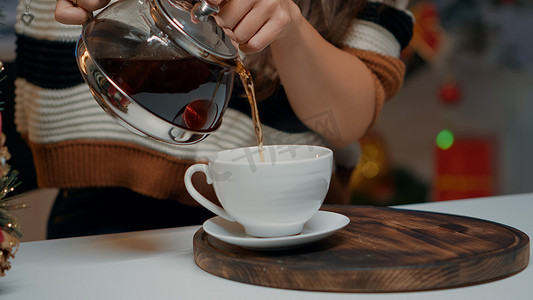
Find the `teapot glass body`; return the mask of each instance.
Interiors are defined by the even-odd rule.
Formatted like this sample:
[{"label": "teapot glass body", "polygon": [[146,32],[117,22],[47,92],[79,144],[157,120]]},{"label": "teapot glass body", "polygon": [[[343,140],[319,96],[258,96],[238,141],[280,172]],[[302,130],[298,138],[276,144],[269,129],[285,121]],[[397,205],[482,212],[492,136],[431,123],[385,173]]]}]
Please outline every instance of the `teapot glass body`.
[{"label": "teapot glass body", "polygon": [[191,144],[201,141],[220,126],[224,112],[230,99],[235,73],[237,53],[231,42],[211,18],[203,22],[192,22],[191,15],[194,0],[126,0],[114,3],[103,10],[85,24],[77,46],[76,55],[79,68],[93,95],[102,108],[121,125],[138,134],[173,144]]}]

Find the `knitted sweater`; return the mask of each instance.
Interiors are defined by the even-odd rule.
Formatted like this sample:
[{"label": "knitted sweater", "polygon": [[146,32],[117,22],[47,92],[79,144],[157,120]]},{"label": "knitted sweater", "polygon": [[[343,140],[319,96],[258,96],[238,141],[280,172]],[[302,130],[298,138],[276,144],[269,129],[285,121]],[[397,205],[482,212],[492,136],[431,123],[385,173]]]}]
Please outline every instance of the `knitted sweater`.
[{"label": "knitted sweater", "polygon": [[[27,141],[32,151],[39,186],[65,188],[118,186],[129,188],[142,194],[161,199],[175,199],[187,203],[193,202],[183,186],[183,173],[190,164],[205,160],[210,155],[221,150],[256,145],[254,129],[248,106],[243,106],[241,101],[231,101],[220,128],[200,143],[184,146],[171,145],[136,135],[117,123],[100,108],[81,77],[74,58],[75,43],[81,33],[81,26],[71,26],[58,23],[54,19],[55,0],[33,0],[29,9],[35,17],[28,27],[19,20],[16,25],[17,41],[17,78],[15,82],[16,104],[15,121],[18,130]],[[367,7],[353,23],[343,48],[365,62],[373,74],[376,91],[375,119],[385,100],[392,97],[403,83],[404,65],[399,59],[400,50],[410,41],[413,20],[406,8],[406,1],[396,1],[396,6],[378,11],[379,1],[370,1]],[[265,144],[305,144],[326,145],[326,140],[303,125],[295,116],[282,89],[275,96],[263,101],[259,108],[263,125]],[[349,147],[343,152],[339,149],[336,155],[338,163],[353,166],[358,159],[353,147]],[[18,15],[23,13],[24,5],[21,0],[18,7]]]}]

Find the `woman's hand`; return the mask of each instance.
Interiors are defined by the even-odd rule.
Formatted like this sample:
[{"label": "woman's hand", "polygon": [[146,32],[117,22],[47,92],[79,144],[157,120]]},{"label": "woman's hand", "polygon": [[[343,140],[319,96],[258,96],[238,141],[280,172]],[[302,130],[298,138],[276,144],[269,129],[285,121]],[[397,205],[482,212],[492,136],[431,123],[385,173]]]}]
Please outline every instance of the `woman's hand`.
[{"label": "woman's hand", "polygon": [[293,25],[303,18],[297,5],[291,0],[209,0],[209,3],[220,6],[220,11],[214,17],[216,21],[224,30],[228,36],[238,44],[241,51],[249,54],[259,52],[265,48],[277,39],[286,35]]},{"label": "woman's hand", "polygon": [[57,0],[55,12],[55,18],[58,22],[70,25],[79,25],[84,24],[91,15],[92,12],[99,9],[104,7],[109,4],[110,0]]},{"label": "woman's hand", "polygon": [[241,51],[249,54],[262,51],[265,47],[270,46],[275,67],[293,110],[302,122],[328,140],[333,146],[342,147],[353,143],[365,133],[374,116],[375,98],[374,83],[369,70],[363,62],[356,57],[336,47],[324,39],[302,15],[298,6],[291,0],[207,0],[211,4],[218,5],[221,9],[214,17],[219,26],[223,28],[228,36],[238,44]]}]

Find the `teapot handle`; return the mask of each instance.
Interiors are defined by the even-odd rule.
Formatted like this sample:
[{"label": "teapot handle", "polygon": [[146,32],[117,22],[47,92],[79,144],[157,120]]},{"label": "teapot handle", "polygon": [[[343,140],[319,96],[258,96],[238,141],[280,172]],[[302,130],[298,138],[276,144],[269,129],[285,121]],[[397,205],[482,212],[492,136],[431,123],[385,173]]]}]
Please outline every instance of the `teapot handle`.
[{"label": "teapot handle", "polygon": [[202,0],[200,5],[198,6],[194,12],[194,16],[199,20],[203,22],[207,21],[209,17],[210,16],[215,14],[219,12],[219,7],[215,5],[209,4],[206,0]]}]

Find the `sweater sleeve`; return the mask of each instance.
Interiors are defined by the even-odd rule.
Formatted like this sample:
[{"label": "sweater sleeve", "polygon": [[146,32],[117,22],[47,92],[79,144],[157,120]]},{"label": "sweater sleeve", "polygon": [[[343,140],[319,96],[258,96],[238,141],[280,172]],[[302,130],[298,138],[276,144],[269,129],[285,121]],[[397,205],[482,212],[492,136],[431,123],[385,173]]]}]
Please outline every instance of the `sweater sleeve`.
[{"label": "sweater sleeve", "polygon": [[367,5],[359,14],[357,19],[353,21],[342,46],[343,50],[356,56],[363,61],[371,72],[374,81],[376,98],[374,117],[370,128],[376,121],[385,101],[393,97],[398,91],[403,83],[405,72],[405,64],[399,59],[401,50],[407,46],[412,37],[414,18],[410,12],[406,9],[407,1],[395,1],[395,5],[386,5],[379,1],[368,1]]}]

